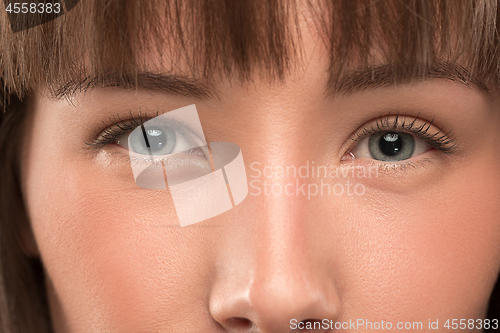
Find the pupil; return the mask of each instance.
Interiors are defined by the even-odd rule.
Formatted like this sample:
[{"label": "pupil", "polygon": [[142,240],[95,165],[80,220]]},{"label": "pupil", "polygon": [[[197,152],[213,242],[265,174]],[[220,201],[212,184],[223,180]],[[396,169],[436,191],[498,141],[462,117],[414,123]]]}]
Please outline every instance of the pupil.
[{"label": "pupil", "polygon": [[164,147],[165,147],[167,138],[165,132],[161,130],[157,129],[153,130],[148,130],[147,132],[147,136],[149,144],[149,149],[150,147],[153,152],[160,150]]},{"label": "pupil", "polygon": [[388,132],[382,136],[379,142],[379,148],[382,153],[388,156],[393,156],[399,153],[402,147],[402,141],[399,137],[398,133],[390,132]]}]

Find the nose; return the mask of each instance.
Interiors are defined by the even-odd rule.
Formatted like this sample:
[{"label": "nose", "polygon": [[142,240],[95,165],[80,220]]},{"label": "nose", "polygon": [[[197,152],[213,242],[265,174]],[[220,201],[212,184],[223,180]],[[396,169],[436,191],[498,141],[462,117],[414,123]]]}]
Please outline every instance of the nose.
[{"label": "nose", "polygon": [[321,260],[329,256],[318,254],[310,229],[305,225],[311,225],[311,217],[303,219],[293,200],[269,203],[270,206],[260,210],[258,220],[242,221],[246,226],[235,226],[233,234],[225,235],[226,243],[220,253],[210,296],[209,310],[213,318],[228,332],[250,332],[275,333],[300,331],[305,332],[326,332],[332,327],[327,324],[339,317],[341,309],[339,298],[331,272],[331,267]]}]

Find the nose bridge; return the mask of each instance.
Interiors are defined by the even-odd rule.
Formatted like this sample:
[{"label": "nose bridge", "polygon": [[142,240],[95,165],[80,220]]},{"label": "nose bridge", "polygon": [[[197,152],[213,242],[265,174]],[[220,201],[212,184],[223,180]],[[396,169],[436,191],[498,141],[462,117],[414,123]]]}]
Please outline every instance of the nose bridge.
[{"label": "nose bridge", "polygon": [[313,204],[302,195],[298,189],[309,180],[300,177],[297,172],[307,164],[310,145],[314,144],[312,137],[306,133],[310,129],[308,116],[298,111],[308,107],[305,98],[291,95],[287,92],[281,98],[275,97],[274,106],[282,101],[285,108],[277,108],[268,111],[277,113],[276,122],[262,123],[262,130],[270,136],[269,140],[274,144],[264,149],[261,158],[264,162],[260,166],[261,175],[260,180],[261,193],[255,199],[259,209],[259,218],[250,220],[255,229],[253,282],[249,289],[249,296],[253,305],[264,313],[273,313],[300,317],[315,316],[313,309],[321,303],[326,304],[326,291],[336,295],[333,282],[315,268],[320,267],[322,263],[316,262],[325,257],[315,255],[316,246],[312,246],[313,237],[309,237],[311,233],[316,232],[314,226],[307,224],[314,220]]},{"label": "nose bridge", "polygon": [[290,326],[290,320],[302,321],[308,319],[334,319],[340,310],[340,305],[334,282],[330,276],[323,270],[324,264],[317,261],[324,257],[315,255],[314,248],[310,242],[314,239],[305,235],[313,230],[303,223],[308,220],[304,215],[309,213],[306,200],[296,197],[285,197],[280,200],[271,201],[267,214],[266,219],[262,221],[260,243],[256,250],[256,254],[254,277],[249,293],[249,298],[254,310],[254,319],[259,327],[271,331],[280,331]]},{"label": "nose bridge", "polygon": [[307,202],[296,196],[275,196],[271,193],[268,198],[264,198],[264,202],[260,220],[255,221],[258,237],[255,243],[255,251],[256,255],[255,262],[256,266],[255,275],[256,280],[262,277],[277,279],[280,279],[293,273],[305,274],[308,270],[307,266],[314,260],[308,242],[309,237],[304,237],[306,232],[308,232],[307,227],[300,222],[305,220],[301,217],[307,213]]},{"label": "nose bridge", "polygon": [[[231,222],[224,239],[217,264],[216,275],[210,295],[210,313],[228,332],[243,332],[250,331],[279,333],[292,331],[291,320],[335,320],[340,314],[340,303],[332,277],[328,273],[330,269],[325,268],[326,263],[321,263],[325,256],[317,253],[318,244],[310,244],[315,241],[314,233],[318,230],[310,223],[314,221],[311,202],[300,195],[290,195],[292,186],[300,186],[305,180],[292,173],[272,172],[280,168],[299,167],[309,158],[308,146],[313,143],[304,133],[307,120],[302,112],[296,112],[300,108],[306,107],[303,101],[286,92],[282,98],[274,94],[271,101],[265,99],[253,104],[253,114],[267,113],[265,117],[257,118],[247,125],[247,140],[241,144],[248,172],[249,194],[243,205],[234,209],[235,218]],[[244,154],[247,143],[255,145],[251,150],[253,155]],[[272,191],[273,185],[282,191]],[[289,184],[288,193],[284,191]]]},{"label": "nose bridge", "polygon": [[244,319],[258,328],[258,332],[290,332],[292,319],[298,322],[305,320],[334,320],[339,316],[340,304],[334,282],[320,262],[324,256],[314,254],[316,246],[310,244],[315,238],[305,235],[313,230],[303,222],[311,223],[307,202],[297,196],[263,196],[249,198],[257,208],[242,214],[246,217],[236,222],[246,225],[240,228],[235,226],[223,259],[218,261],[217,277],[210,298],[210,309],[212,316],[230,332],[240,329]]}]

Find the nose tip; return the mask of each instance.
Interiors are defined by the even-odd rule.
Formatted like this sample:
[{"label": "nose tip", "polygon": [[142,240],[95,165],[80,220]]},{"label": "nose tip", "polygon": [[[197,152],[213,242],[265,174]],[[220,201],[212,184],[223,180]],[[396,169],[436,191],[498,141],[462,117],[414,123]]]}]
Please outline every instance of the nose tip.
[{"label": "nose tip", "polygon": [[330,327],[326,324],[336,320],[340,313],[340,304],[337,294],[332,285],[327,285],[320,283],[322,281],[304,280],[304,276],[281,276],[281,279],[264,279],[250,283],[246,289],[234,290],[226,285],[213,290],[210,301],[210,311],[213,318],[228,332],[234,333],[239,332],[283,333],[294,332],[326,332]]}]

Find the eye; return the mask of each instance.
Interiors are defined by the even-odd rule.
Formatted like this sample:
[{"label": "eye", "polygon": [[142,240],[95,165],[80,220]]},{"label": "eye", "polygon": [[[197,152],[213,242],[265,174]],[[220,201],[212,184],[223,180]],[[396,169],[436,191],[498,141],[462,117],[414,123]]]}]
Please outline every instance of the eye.
[{"label": "eye", "polygon": [[409,133],[392,131],[383,131],[374,133],[361,140],[351,151],[352,155],[357,159],[362,158],[372,158],[376,160],[393,162],[405,160],[423,153],[433,148],[423,140]]},{"label": "eye", "polygon": [[184,151],[189,151],[196,148],[195,143],[189,139],[187,134],[184,134],[173,128],[165,125],[161,126],[148,126],[140,125],[130,132],[119,136],[116,141],[116,144],[136,154],[145,155],[162,156]]},{"label": "eye", "polygon": [[357,130],[352,140],[356,142],[347,152],[344,156],[343,160],[364,158],[387,162],[393,162],[404,161],[434,149],[442,152],[446,154],[452,153],[456,150],[455,141],[450,131],[444,133],[443,128],[439,128],[433,125],[434,121],[428,122],[417,117],[395,115],[395,116],[388,115],[377,119],[368,123]]},{"label": "eye", "polygon": [[[190,105],[171,111],[161,113],[159,108],[153,117],[149,117],[139,109],[138,116],[131,111],[127,119],[123,119],[119,113],[109,119],[110,125],[103,122],[104,126],[100,131],[96,131],[96,138],[85,143],[90,147],[98,151],[104,149],[120,150],[127,149],[130,161],[138,161],[154,159],[159,160],[171,155],[175,155],[177,160],[186,158],[192,162],[195,155],[207,160],[209,154],[208,148],[195,105]],[[193,160],[202,161],[196,158]]]}]

